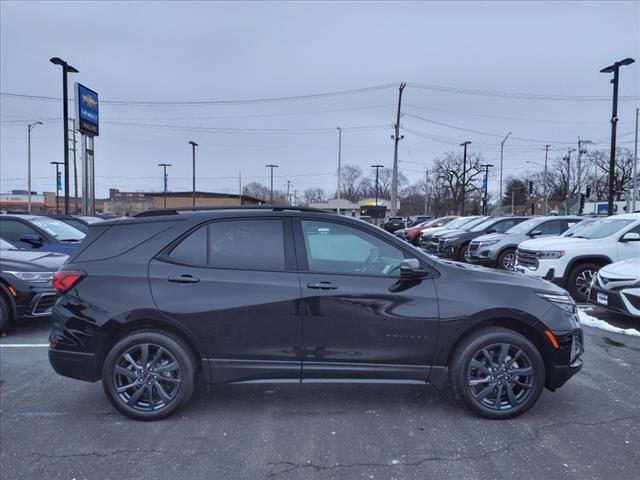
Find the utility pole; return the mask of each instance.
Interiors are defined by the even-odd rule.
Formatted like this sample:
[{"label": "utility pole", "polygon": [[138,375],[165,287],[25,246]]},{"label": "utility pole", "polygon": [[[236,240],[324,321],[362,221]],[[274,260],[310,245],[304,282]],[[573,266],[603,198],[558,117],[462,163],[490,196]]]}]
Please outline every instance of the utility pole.
[{"label": "utility pole", "polygon": [[336,127],[339,133],[338,144],[338,167],[337,176],[338,180],[337,191],[337,214],[340,215],[340,207],[341,185],[341,156],[342,134],[342,127]]},{"label": "utility pole", "polygon": [[488,210],[488,204],[487,206],[488,196],[488,182],[489,168],[491,168],[495,166],[492,164],[481,164],[480,166],[481,168],[485,168],[484,189],[483,210],[482,208],[483,215],[486,215]]},{"label": "utility pole", "polygon": [[578,156],[577,163],[577,187],[579,193],[583,192],[582,191],[582,173],[581,156],[583,153],[587,154],[587,150],[582,148],[585,145],[593,143],[589,140],[582,140],[578,136],[578,148],[577,152]]},{"label": "utility pole", "polygon": [[298,199],[297,194],[298,190],[296,190],[298,189],[294,190],[294,203],[297,207],[298,203]]},{"label": "utility pole", "polygon": [[278,168],[278,165],[273,164],[269,164],[265,166],[270,169],[270,204],[273,205],[273,172],[274,168]]},{"label": "utility pole", "polygon": [[239,178],[239,185],[238,183],[239,191],[238,189],[239,195],[239,205],[241,205],[243,204],[242,191],[242,176],[241,171],[239,171],[239,175],[238,180]]},{"label": "utility pole", "polygon": [[426,169],[425,174],[425,194],[424,211],[424,215],[426,216],[428,212],[428,201],[429,191],[428,187],[429,183],[429,169]]},{"label": "utility pole", "polygon": [[462,184],[461,212],[460,216],[464,216],[465,212],[465,205],[466,183],[466,168],[467,150],[467,146],[473,142],[470,141],[465,141],[459,145],[464,147],[463,160]]},{"label": "utility pole", "polygon": [[[59,162],[53,161],[49,164],[55,165],[56,173],[56,214],[60,214],[59,201],[59,193],[61,185],[60,184],[60,174],[59,169],[60,165],[64,165],[64,162]],[[46,211],[46,207],[45,205],[45,209]]]},{"label": "utility pole", "polygon": [[550,145],[545,145],[545,152],[544,175],[544,188],[545,208],[545,216],[548,215],[548,152]]},{"label": "utility pole", "polygon": [[163,168],[163,208],[167,208],[167,194],[168,186],[167,167],[169,167],[173,165],[171,164],[165,163],[161,163],[157,165]]},{"label": "utility pole", "polygon": [[610,150],[609,173],[608,200],[608,208],[607,215],[613,215],[613,204],[615,173],[616,147],[616,139],[618,116],[617,118],[618,98],[619,70],[620,66],[630,65],[636,61],[632,58],[626,58],[600,70],[600,73],[613,73],[613,78],[610,82],[613,86],[613,94],[611,124],[611,145]]},{"label": "utility pole", "polygon": [[74,67],[70,65],[65,61],[58,57],[53,57],[49,61],[56,65],[60,65],[62,69],[63,97],[63,132],[64,154],[64,178],[65,206],[64,211],[65,215],[69,215],[69,151],[68,146],[69,141],[68,134],[68,102],[67,79],[68,73],[78,73],[79,71]]},{"label": "utility pole", "polygon": [[[286,184],[287,186],[287,202],[290,206],[291,204],[290,191],[291,181],[289,180],[288,179]],[[339,194],[338,196],[338,201],[339,199]],[[338,214],[339,212],[339,207],[338,209]]]},{"label": "utility pole", "polygon": [[74,182],[74,210],[76,214],[79,213],[78,208],[78,180],[77,171],[76,152],[77,148],[76,147],[77,143],[76,136],[76,119],[71,119],[72,124],[72,128],[73,158]]},{"label": "utility pole", "polygon": [[637,181],[638,183],[638,174],[637,170],[638,164],[638,124],[639,108],[636,108],[635,125],[635,135],[634,158],[633,180],[632,207],[632,212],[636,212],[636,201],[638,194]]},{"label": "utility pole", "polygon": [[194,141],[187,142],[192,146],[192,208],[196,209],[196,148],[199,145]]},{"label": "utility pole", "polygon": [[501,142],[500,149],[500,164],[499,195],[500,199],[499,200],[499,213],[502,213],[503,207],[503,157],[504,145],[507,140],[512,132],[508,132],[508,133]]},{"label": "utility pole", "polygon": [[38,121],[28,125],[28,190],[28,213],[31,214],[32,212],[31,187],[31,132],[35,126],[44,124],[42,122]]},{"label": "utility pole", "polygon": [[570,168],[570,164],[571,154],[574,149],[568,146],[568,151],[566,156],[564,158],[567,162],[567,170],[566,195],[566,199],[565,214],[569,216],[570,206],[571,192],[570,179],[570,175],[571,171]]},{"label": "utility pole", "polygon": [[399,130],[400,128],[401,106],[403,91],[406,86],[406,83],[400,83],[397,110],[397,114],[395,126],[395,135],[390,136],[394,141],[394,159],[392,177],[391,206],[391,215],[394,216],[397,214],[397,198],[398,176],[398,145],[400,140],[404,138],[404,135],[400,136]]}]

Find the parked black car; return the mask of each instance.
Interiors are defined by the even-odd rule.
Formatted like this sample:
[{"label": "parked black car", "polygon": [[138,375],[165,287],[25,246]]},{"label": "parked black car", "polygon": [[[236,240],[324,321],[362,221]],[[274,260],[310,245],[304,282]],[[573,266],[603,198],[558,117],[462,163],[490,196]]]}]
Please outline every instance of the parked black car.
[{"label": "parked black car", "polygon": [[459,261],[466,261],[467,253],[470,241],[479,236],[494,233],[504,233],[512,227],[526,220],[529,217],[493,217],[482,222],[467,231],[452,232],[439,237],[438,251],[437,255],[443,258],[453,259]]},{"label": "parked black car", "polygon": [[7,332],[14,324],[40,317],[49,316],[54,303],[57,297],[57,293],[52,286],[53,273],[61,267],[68,257],[64,255],[45,251],[37,251],[19,250],[4,240],[0,239],[0,332]]},{"label": "parked black car", "polygon": [[114,407],[129,417],[142,420],[161,419],[178,409],[191,398],[196,373],[211,383],[359,381],[442,385],[448,373],[456,393],[472,411],[489,418],[509,418],[523,413],[536,402],[543,389],[557,389],[581,368],[582,337],[573,300],[560,288],[548,282],[516,274],[438,260],[374,226],[349,218],[311,209],[281,207],[207,210],[203,211],[155,211],[145,216],[93,224],[81,245],[55,277],[54,284],[63,296],[55,306],[48,359],[59,374],[93,382],[102,378],[105,392]]},{"label": "parked black car", "polygon": [[399,217],[390,217],[383,225],[383,227],[387,232],[392,233],[399,229],[404,228],[405,228],[405,223],[403,218]]},{"label": "parked black car", "polygon": [[71,253],[85,236],[83,232],[60,220],[44,216],[32,215],[13,215],[1,214],[0,219],[0,238],[21,249],[31,249],[61,253],[67,255]]},{"label": "parked black car", "polygon": [[59,220],[79,230],[85,234],[87,233],[89,225],[95,223],[103,221],[103,219],[98,217],[91,216],[75,215],[49,215],[50,218],[54,218]]}]

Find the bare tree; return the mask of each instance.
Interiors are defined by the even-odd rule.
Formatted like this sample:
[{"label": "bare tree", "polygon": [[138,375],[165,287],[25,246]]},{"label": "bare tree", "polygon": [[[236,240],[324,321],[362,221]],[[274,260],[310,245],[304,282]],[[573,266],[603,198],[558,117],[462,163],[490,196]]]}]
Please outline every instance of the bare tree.
[{"label": "bare tree", "polygon": [[306,206],[312,203],[320,203],[326,201],[326,196],[324,190],[321,188],[316,187],[312,187],[307,189],[303,193],[303,202]]},{"label": "bare tree", "polygon": [[[480,192],[479,181],[482,171],[479,165],[482,163],[482,155],[474,153],[468,154],[464,185],[462,181],[463,173],[463,158],[459,153],[451,152],[447,152],[441,157],[436,159],[434,163],[434,172],[436,179],[436,184],[438,189],[443,190],[444,198],[449,200],[444,203],[440,206],[450,211],[459,209],[461,203],[463,190],[465,193],[465,197],[471,200],[476,198]],[[476,207],[470,204],[471,209],[468,211],[474,211]]]},{"label": "bare tree", "polygon": [[341,198],[347,199],[351,201],[356,201],[360,199],[359,184],[360,186],[360,179],[362,175],[362,169],[356,165],[344,165],[341,170]]}]

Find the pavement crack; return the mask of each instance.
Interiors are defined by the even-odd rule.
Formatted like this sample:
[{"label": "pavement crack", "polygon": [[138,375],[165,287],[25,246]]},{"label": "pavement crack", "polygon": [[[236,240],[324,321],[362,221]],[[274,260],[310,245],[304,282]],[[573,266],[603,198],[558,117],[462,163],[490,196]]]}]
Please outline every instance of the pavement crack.
[{"label": "pavement crack", "polygon": [[39,452],[31,452],[31,454],[40,458],[54,459],[73,458],[96,457],[96,458],[109,457],[119,455],[130,455],[153,454],[164,454],[168,452],[160,450],[127,450],[120,449],[107,452],[95,452],[97,451],[81,453],[61,454],[47,454]]},{"label": "pavement crack", "polygon": [[542,425],[534,428],[531,435],[519,440],[508,442],[504,445],[494,449],[485,450],[480,453],[470,455],[432,456],[409,462],[395,460],[383,463],[377,462],[337,463],[330,465],[320,465],[309,462],[305,463],[290,461],[269,462],[268,464],[275,470],[266,474],[266,478],[272,478],[286,474],[296,470],[309,469],[318,472],[352,468],[373,467],[391,468],[400,467],[417,467],[430,462],[457,462],[467,460],[481,460],[492,455],[508,452],[514,447],[544,439],[544,430],[555,429],[573,425],[587,427],[603,426],[626,420],[640,420],[640,415],[629,415],[631,416],[618,417],[598,422],[589,422],[571,421]]}]

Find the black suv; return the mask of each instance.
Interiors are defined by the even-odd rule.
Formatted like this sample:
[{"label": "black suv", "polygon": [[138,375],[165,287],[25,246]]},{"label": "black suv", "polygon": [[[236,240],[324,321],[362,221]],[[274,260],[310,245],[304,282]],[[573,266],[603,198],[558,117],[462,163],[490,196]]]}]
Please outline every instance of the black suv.
[{"label": "black suv", "polygon": [[312,209],[237,207],[232,209],[150,212],[142,216],[93,224],[83,242],[55,276],[54,285],[63,296],[54,307],[49,353],[50,365],[62,375],[89,381],[102,379],[105,392],[114,407],[129,417],[149,421],[169,415],[190,400],[198,373],[209,383],[360,381],[442,385],[448,374],[456,394],[477,414],[491,418],[508,418],[523,413],[536,402],[543,388],[557,389],[582,367],[582,335],[573,300],[559,287],[536,278],[435,259],[376,227],[354,219]]}]

